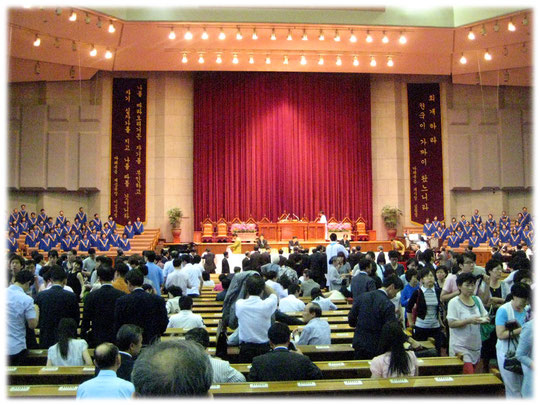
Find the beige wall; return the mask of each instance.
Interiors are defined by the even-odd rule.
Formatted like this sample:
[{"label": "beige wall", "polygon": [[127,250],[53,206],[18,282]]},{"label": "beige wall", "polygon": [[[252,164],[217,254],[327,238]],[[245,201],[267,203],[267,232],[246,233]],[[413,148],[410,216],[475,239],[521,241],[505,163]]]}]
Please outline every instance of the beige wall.
[{"label": "beige wall", "polygon": [[[378,239],[386,239],[386,231],[380,217],[380,209],[387,204],[397,206],[403,210],[402,226],[410,225],[409,163],[406,83],[411,82],[440,82],[442,103],[444,188],[446,219],[463,213],[469,216],[476,207],[483,215],[492,210],[496,216],[504,209],[513,216],[524,205],[532,207],[531,145],[532,123],[529,112],[532,108],[531,88],[491,88],[472,86],[452,85],[449,78],[433,76],[396,76],[378,75],[371,78],[371,95],[373,178],[373,217]],[[80,205],[89,213],[99,212],[102,217],[107,216],[110,208],[110,139],[113,74],[101,72],[88,82],[19,83],[10,86],[8,182],[8,210],[25,202],[31,211],[44,207],[51,216],[63,209],[68,217],[72,217]],[[147,176],[147,228],[159,227],[166,240],[173,240],[165,211],[173,207],[180,207],[184,213],[182,241],[192,241],[193,231],[193,85],[191,73],[165,72],[131,72],[122,74],[115,73],[115,77],[144,77],[148,79]]]}]

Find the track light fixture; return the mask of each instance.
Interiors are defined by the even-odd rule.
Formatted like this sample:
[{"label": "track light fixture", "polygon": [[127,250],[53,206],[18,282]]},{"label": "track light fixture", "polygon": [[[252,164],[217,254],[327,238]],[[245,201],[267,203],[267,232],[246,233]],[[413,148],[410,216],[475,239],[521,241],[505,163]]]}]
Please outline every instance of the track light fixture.
[{"label": "track light fixture", "polygon": [[170,40],[174,40],[176,38],[176,34],[175,33],[174,28],[171,28],[171,30],[168,37],[169,37]]},{"label": "track light fixture", "polygon": [[115,31],[116,30],[112,21],[110,21],[108,29],[109,34],[110,33],[114,33]]},{"label": "track light fixture", "polygon": [[75,22],[77,20],[77,16],[76,12],[72,10],[69,18],[69,21]]},{"label": "track light fixture", "polygon": [[201,39],[206,40],[210,37],[209,36],[206,30],[206,28],[203,28],[203,32],[201,36]]},{"label": "track light fixture", "polygon": [[191,32],[189,27],[187,27],[187,29],[184,35],[184,39],[187,40],[192,40],[193,36],[193,34]]}]

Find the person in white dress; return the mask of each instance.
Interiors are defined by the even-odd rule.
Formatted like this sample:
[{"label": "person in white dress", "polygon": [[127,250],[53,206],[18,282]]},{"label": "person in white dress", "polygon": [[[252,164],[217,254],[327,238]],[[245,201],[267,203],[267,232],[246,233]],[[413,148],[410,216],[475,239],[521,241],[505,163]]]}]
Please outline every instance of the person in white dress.
[{"label": "person in white dress", "polygon": [[58,330],[59,342],[49,348],[48,351],[47,366],[91,366],[93,365],[91,357],[88,350],[88,343],[83,339],[77,339],[77,323],[71,318],[62,318],[59,323]]},{"label": "person in white dress", "polygon": [[319,223],[324,223],[325,225],[325,240],[328,240],[328,232],[327,223],[327,219],[323,211],[321,210],[319,214],[320,214],[320,218]]}]

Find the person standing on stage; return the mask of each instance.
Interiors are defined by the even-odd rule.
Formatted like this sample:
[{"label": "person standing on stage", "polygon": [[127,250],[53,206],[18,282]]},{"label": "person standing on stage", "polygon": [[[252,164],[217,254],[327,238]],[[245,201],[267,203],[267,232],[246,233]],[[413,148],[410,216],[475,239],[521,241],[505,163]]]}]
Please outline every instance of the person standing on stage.
[{"label": "person standing on stage", "polygon": [[319,223],[324,223],[325,225],[325,240],[328,240],[328,234],[327,223],[327,219],[324,213],[325,212],[321,210],[319,213],[320,215]]}]

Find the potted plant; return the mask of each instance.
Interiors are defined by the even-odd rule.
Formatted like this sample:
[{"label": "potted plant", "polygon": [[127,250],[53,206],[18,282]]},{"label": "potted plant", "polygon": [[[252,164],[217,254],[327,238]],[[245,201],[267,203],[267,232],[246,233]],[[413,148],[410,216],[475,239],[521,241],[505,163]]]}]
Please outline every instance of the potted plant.
[{"label": "potted plant", "polygon": [[381,215],[383,219],[385,225],[387,229],[387,232],[389,239],[394,239],[396,235],[397,231],[397,225],[399,221],[399,216],[403,215],[399,208],[387,205],[382,208]]},{"label": "potted plant", "polygon": [[181,209],[176,207],[168,210],[167,213],[169,219],[169,223],[170,223],[172,227],[173,243],[180,243],[181,228],[180,227],[182,219],[183,214]]}]

